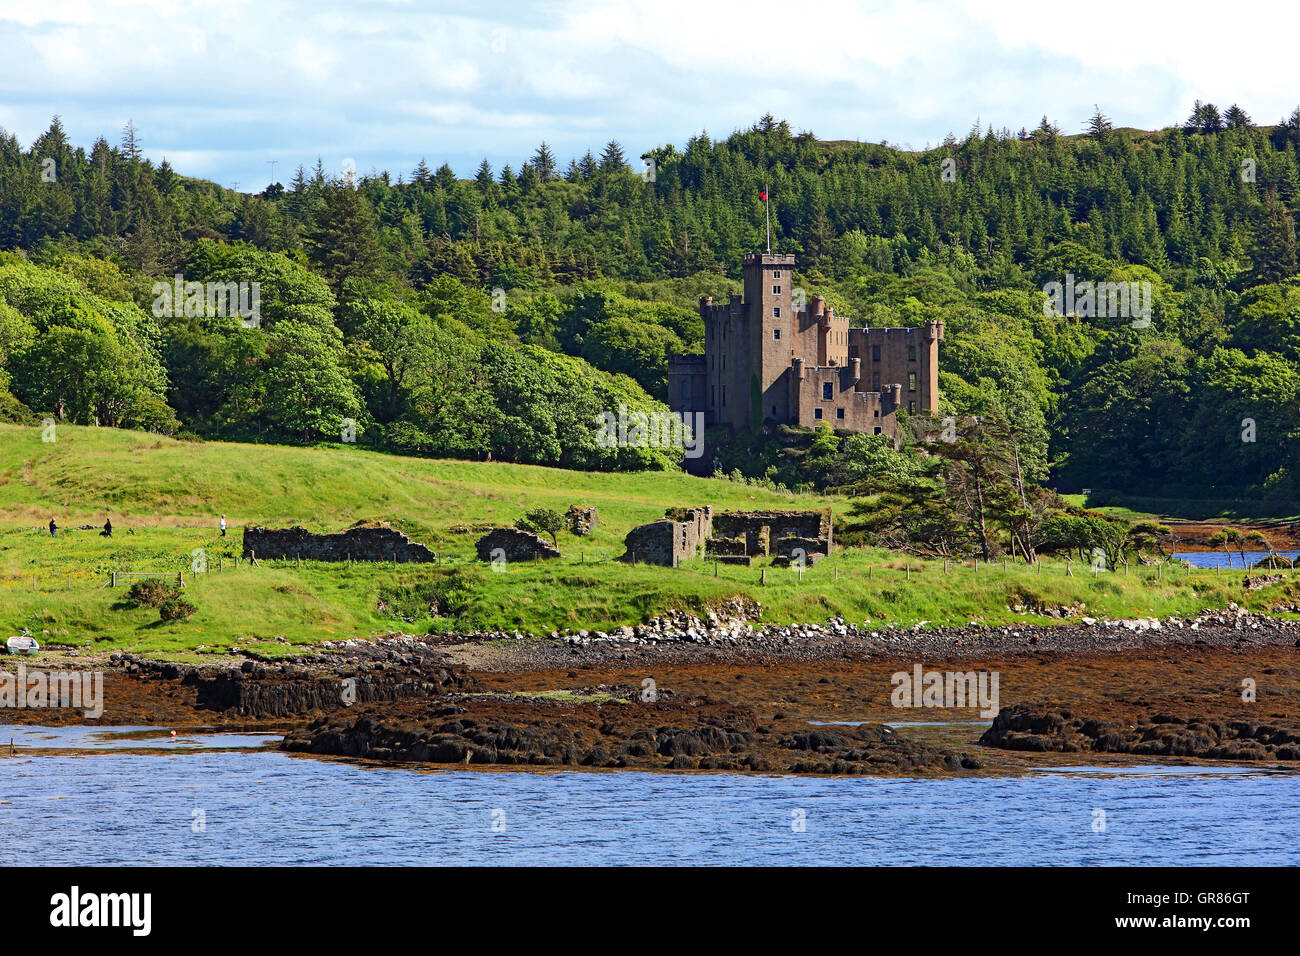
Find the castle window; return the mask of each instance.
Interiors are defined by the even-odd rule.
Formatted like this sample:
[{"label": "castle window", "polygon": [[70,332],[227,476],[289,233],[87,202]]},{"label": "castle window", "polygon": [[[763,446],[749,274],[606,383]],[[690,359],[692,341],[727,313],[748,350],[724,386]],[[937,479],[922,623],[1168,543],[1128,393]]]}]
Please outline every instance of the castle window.
[{"label": "castle window", "polygon": [[872,361],[880,361],[881,357],[879,345],[872,345]]},{"label": "castle window", "polygon": [[909,414],[915,414],[915,401],[909,401],[908,406]]},{"label": "castle window", "polygon": [[780,269],[774,269],[772,275],[774,279],[779,279],[782,277],[782,273]]},{"label": "castle window", "polygon": [[908,372],[908,390],[912,392],[916,391],[916,372]]},{"label": "castle window", "polygon": [[833,399],[833,383],[827,382],[822,384],[822,398],[825,400],[829,400]]},{"label": "castle window", "polygon": [[909,345],[908,350],[908,361],[916,361],[917,358],[916,347],[915,345]]},{"label": "castle window", "polygon": [[814,408],[814,418],[817,420],[821,420],[823,416],[823,410],[819,407]]},{"label": "castle window", "polygon": [[778,327],[778,329],[773,329],[773,336],[774,340],[781,340],[781,331]]},{"label": "castle window", "polygon": [[873,431],[873,435],[874,434],[878,435],[882,433],[882,429],[881,426],[875,426]]},{"label": "castle window", "polygon": [[878,418],[880,417],[880,413],[879,409],[875,409],[873,415],[873,417]]},{"label": "castle window", "polygon": [[725,384],[721,386],[721,404],[724,408],[726,405],[726,388]]},{"label": "castle window", "polygon": [[773,307],[773,317],[780,318],[781,316],[781,310],[779,306],[777,307]]},{"label": "castle window", "polygon": [[772,293],[777,295],[781,294],[781,285],[772,285]]},{"label": "castle window", "polygon": [[873,373],[872,378],[872,391],[878,391],[880,387],[880,373]]},{"label": "castle window", "polygon": [[842,407],[836,409],[836,418],[842,421],[845,417],[845,411]]}]

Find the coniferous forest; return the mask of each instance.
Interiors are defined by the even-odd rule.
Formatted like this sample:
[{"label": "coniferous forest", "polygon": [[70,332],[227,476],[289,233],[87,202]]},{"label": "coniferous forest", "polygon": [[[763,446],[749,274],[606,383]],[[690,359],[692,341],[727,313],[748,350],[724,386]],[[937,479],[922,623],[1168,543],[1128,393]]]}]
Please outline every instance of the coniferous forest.
[{"label": "coniferous forest", "polygon": [[[1268,126],[1241,110],[1196,102],[1183,122],[1155,132],[1118,128],[1099,109],[1082,130],[1064,131],[1046,116],[1034,130],[974,129],[918,153],[884,143],[826,142],[769,116],[720,140],[705,133],[634,156],[615,141],[577,158],[557,157],[544,142],[529,158],[461,180],[447,165],[353,175],[314,164],[254,195],[223,188],[142,156],[143,131],[127,126],[116,143],[71,144],[58,118],[28,147],[0,130],[0,418],[133,428],[186,437],[272,442],[338,441],[345,420],[354,421],[357,442],[407,454],[522,462],[601,470],[680,467],[680,450],[601,447],[593,423],[608,408],[661,409],[669,354],[703,351],[698,296],[738,293],[741,257],[765,245],[762,189],[769,189],[774,250],[796,255],[796,284],[859,324],[909,326],[941,318],[941,410],[955,416],[994,415],[1015,431],[1031,478],[1167,497],[1300,496],[1300,273],[1295,232],[1300,196],[1300,109]],[[787,435],[738,435],[721,466],[792,487],[839,488],[908,469],[907,457],[874,438],[824,432],[793,452]],[[1150,323],[1044,308],[1046,286],[1069,281],[1151,283]],[[259,283],[258,322],[202,308],[158,310],[155,283]]]}]

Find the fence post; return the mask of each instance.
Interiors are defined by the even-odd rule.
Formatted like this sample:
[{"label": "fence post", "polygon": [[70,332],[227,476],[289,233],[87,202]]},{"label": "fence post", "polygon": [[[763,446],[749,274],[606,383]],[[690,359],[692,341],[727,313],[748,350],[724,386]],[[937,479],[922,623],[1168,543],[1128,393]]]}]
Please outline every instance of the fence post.
[{"label": "fence post", "polygon": [[906,580],[910,582],[910,560],[906,564]]},{"label": "fence post", "polygon": [[760,585],[765,586],[766,582],[766,568],[761,569]]},{"label": "fence post", "polygon": [[117,574],[114,570],[114,572],[110,572],[110,587],[116,588],[116,580]]}]

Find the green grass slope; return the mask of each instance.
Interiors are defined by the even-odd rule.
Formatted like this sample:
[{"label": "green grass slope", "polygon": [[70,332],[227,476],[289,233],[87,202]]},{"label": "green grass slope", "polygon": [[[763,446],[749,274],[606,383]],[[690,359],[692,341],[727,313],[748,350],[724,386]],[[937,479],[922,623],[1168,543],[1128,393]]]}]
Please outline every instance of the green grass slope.
[{"label": "green grass slope", "polygon": [[[765,620],[819,622],[836,615],[858,624],[1047,620],[1011,610],[1016,605],[1047,607],[1081,605],[1098,616],[1187,614],[1242,598],[1239,576],[1179,572],[1156,581],[1153,570],[1133,568],[1129,575],[1067,576],[1064,565],[1046,561],[1041,568],[961,567],[903,559],[873,549],[843,549],[805,573],[774,569],[721,567],[699,560],[674,569],[614,562],[630,527],[662,517],[665,507],[708,504],[724,509],[846,507],[844,500],[789,494],[675,473],[595,474],[519,465],[401,458],[345,446],[321,448],[181,442],[136,432],[59,426],[54,442],[43,442],[41,428],[0,425],[0,638],[27,626],[49,645],[128,649],[190,658],[240,647],[278,654],[321,640],[459,629],[516,629],[532,633],[634,624],[672,607],[700,613],[712,603],[743,594],[763,603]],[[340,564],[283,561],[233,567],[244,525],[301,525],[321,532],[384,519],[440,552],[439,565]],[[597,506],[601,524],[590,539],[561,534],[562,559],[492,570],[474,557],[474,543],[486,525],[511,524],[525,509],[542,505],[563,511],[573,504]],[[123,606],[124,587],[108,587],[111,571],[182,571],[188,599],[199,609],[189,621],[161,623],[155,610]],[[106,512],[113,517],[115,537],[98,536]],[[193,555],[203,553],[208,573],[192,574]],[[226,513],[231,536],[218,537],[217,518]],[[62,530],[52,539],[44,527],[52,514]],[[1267,590],[1251,596],[1256,605],[1270,597]]]}]

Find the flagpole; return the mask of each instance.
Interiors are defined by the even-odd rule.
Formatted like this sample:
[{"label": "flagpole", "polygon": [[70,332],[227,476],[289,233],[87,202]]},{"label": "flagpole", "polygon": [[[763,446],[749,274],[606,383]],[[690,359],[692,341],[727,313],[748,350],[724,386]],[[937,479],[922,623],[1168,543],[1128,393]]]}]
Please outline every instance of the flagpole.
[{"label": "flagpole", "polygon": [[766,253],[771,254],[770,208],[770,196],[767,184],[765,181],[764,194],[765,210],[766,232],[767,239],[766,248]]}]

